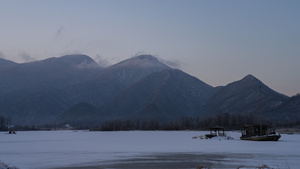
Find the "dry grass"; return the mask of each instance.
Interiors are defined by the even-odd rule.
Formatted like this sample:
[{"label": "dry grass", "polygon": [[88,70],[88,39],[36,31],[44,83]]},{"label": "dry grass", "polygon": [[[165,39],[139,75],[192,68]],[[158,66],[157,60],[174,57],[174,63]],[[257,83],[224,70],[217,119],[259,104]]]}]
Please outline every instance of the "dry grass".
[{"label": "dry grass", "polygon": [[0,169],[20,169],[14,166],[10,167],[9,164],[7,164],[3,162],[0,161]]}]

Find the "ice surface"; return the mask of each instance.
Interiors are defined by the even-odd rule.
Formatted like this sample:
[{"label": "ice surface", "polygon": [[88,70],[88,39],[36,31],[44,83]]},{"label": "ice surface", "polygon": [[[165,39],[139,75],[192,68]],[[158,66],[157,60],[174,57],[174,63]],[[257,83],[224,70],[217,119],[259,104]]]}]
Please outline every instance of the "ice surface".
[{"label": "ice surface", "polygon": [[231,132],[227,133],[235,140],[208,140],[192,139],[192,137],[206,134],[209,132],[189,131],[124,131],[118,132],[58,131],[25,131],[14,134],[7,134],[4,132],[0,132],[0,161],[22,169],[36,169],[75,166],[82,166],[110,164],[126,161],[128,164],[140,160],[140,162],[145,161],[144,165],[148,164],[145,159],[152,159],[153,163],[159,161],[182,161],[188,163],[194,162],[193,165],[204,163],[209,163],[214,168],[222,168],[221,165],[229,167],[236,168],[235,166],[257,166],[265,164],[274,168],[299,168],[300,164],[300,135],[282,135],[281,139],[277,142],[261,142],[243,141],[239,139],[240,132]]}]

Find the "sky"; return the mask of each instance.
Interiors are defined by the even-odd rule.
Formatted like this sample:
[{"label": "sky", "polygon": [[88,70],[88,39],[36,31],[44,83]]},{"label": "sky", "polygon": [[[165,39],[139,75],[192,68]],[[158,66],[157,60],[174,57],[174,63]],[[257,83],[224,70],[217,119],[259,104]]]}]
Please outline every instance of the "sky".
[{"label": "sky", "polygon": [[130,0],[25,0],[0,0],[0,57],[20,63],[62,56],[68,54],[85,54],[104,65],[114,64],[125,59],[141,54],[150,54],[170,63],[174,66],[212,86],[222,86],[241,79],[250,73],[277,92],[290,96],[300,93],[300,8],[300,0],[243,0]]}]

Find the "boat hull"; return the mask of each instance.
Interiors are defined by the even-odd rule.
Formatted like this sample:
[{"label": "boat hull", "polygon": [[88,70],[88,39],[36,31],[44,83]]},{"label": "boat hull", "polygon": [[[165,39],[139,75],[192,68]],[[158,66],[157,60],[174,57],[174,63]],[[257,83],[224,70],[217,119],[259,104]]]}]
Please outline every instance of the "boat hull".
[{"label": "boat hull", "polygon": [[243,137],[244,136],[240,137],[241,140],[256,141],[278,141],[280,139],[281,135],[277,135],[277,134],[275,135],[267,135],[259,136]]}]

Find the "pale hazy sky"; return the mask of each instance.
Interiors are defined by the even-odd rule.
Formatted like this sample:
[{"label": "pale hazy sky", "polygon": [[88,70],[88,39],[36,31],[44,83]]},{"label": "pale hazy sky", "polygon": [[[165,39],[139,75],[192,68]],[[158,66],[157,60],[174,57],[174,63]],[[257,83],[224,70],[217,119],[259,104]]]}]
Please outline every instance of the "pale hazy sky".
[{"label": "pale hazy sky", "polygon": [[112,64],[140,53],[151,54],[165,60],[171,61],[179,65],[182,70],[213,86],[225,85],[242,78],[248,74],[252,74],[274,90],[290,96],[300,92],[300,0],[205,0],[86,0],[0,0],[0,57],[18,62],[37,60],[69,54],[80,53],[89,55],[97,61],[101,60]]}]

